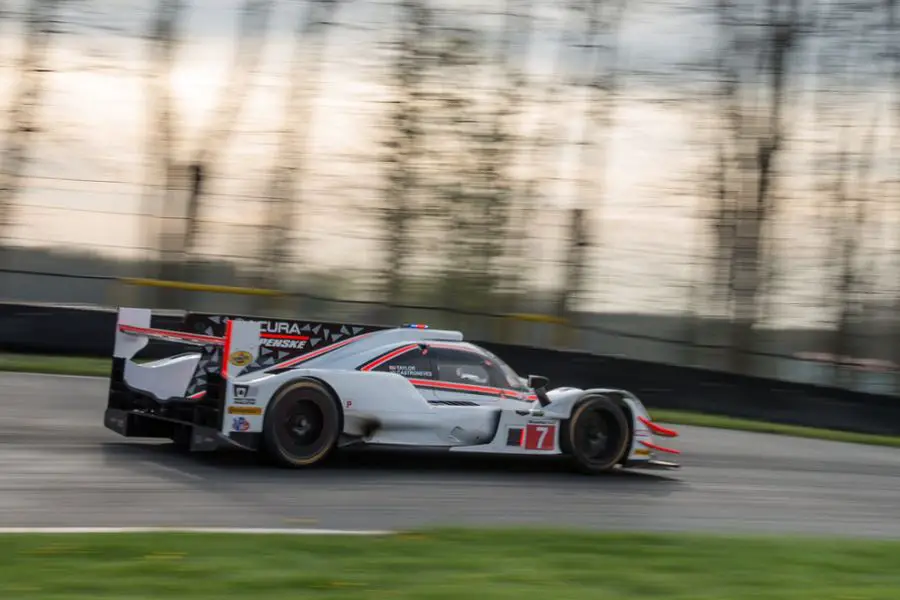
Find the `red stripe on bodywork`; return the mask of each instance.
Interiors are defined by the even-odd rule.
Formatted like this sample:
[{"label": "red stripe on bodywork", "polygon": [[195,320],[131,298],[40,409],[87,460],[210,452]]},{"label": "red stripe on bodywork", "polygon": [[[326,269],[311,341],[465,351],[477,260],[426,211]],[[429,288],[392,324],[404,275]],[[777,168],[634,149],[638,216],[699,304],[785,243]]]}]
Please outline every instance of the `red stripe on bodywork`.
[{"label": "red stripe on bodywork", "polygon": [[642,416],[638,416],[639,420],[650,429],[652,433],[665,437],[673,438],[679,436],[676,430],[666,428],[657,424]]},{"label": "red stripe on bodywork", "polygon": [[222,356],[221,371],[221,375],[223,379],[227,379],[228,375],[229,356],[231,348],[232,338],[233,321],[227,319],[226,323],[225,340]]},{"label": "red stripe on bodywork", "polygon": [[505,395],[509,392],[500,388],[448,382],[434,380],[408,379],[414,386],[431,387],[453,391],[468,392],[472,392],[496,395],[498,396]]},{"label": "red stripe on bodywork", "polygon": [[366,364],[359,369],[362,371],[370,371],[390,360],[418,348],[418,344],[411,344],[389,352],[389,353]]},{"label": "red stripe on bodywork", "polygon": [[659,451],[672,454],[681,454],[680,450],[665,447],[643,440],[639,440],[641,444],[648,448]]},{"label": "red stripe on bodywork", "polygon": [[120,332],[136,335],[154,336],[180,339],[207,344],[220,345],[224,343],[223,338],[177,331],[138,327],[124,324],[119,326]]},{"label": "red stripe on bodywork", "polygon": [[299,341],[305,341],[309,340],[309,336],[301,335],[294,335],[272,334],[264,333],[266,334],[261,334],[261,338],[266,339],[294,340]]},{"label": "red stripe on bodywork", "polygon": [[350,338],[343,341],[321,348],[317,350],[273,366],[263,370],[268,371],[278,369],[289,368],[306,361],[315,358],[333,350],[340,348],[369,336],[372,333],[369,333]]}]

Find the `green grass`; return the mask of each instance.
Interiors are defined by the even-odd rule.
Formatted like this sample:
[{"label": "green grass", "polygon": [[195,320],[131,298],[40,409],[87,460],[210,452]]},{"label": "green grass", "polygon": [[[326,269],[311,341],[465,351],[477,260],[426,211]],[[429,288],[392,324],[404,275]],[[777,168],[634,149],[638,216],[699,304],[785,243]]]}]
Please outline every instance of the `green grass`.
[{"label": "green grass", "polygon": [[[900,447],[900,437],[874,435],[780,424],[692,412],[655,409],[651,411],[654,419],[662,423],[688,425],[786,435],[798,437],[896,447]],[[94,376],[107,377],[110,371],[110,361],[106,359],[39,355],[0,354],[0,371]]]},{"label": "green grass", "polygon": [[109,377],[111,368],[111,360],[106,359],[61,356],[12,354],[0,354],[0,371],[70,375],[93,376]]},{"label": "green grass", "polygon": [[677,424],[775,434],[806,438],[894,447],[900,447],[900,437],[859,433],[774,423],[707,414],[673,410],[654,410],[650,411],[655,421],[663,423]]},{"label": "green grass", "polygon": [[631,600],[733,600],[770,598],[782,600],[895,600],[900,597],[900,572],[896,568],[900,543],[778,538],[735,538],[689,535],[650,535],[600,534],[529,531],[466,531],[452,530],[373,538],[357,537],[189,534],[0,535],[0,597],[18,600],[149,600],[253,598],[279,599],[441,600],[476,599]]}]

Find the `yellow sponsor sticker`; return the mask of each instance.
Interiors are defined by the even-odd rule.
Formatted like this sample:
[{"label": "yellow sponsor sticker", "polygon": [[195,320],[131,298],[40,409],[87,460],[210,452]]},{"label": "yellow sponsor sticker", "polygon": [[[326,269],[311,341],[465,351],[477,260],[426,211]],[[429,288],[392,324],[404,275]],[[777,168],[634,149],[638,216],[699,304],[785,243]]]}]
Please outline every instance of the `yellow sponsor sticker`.
[{"label": "yellow sponsor sticker", "polygon": [[228,408],[228,413],[235,415],[262,415],[262,407],[230,406]]},{"label": "yellow sponsor sticker", "polygon": [[638,456],[648,456],[650,455],[650,451],[646,449],[639,449],[635,450],[635,455]]},{"label": "yellow sponsor sticker", "polygon": [[253,358],[252,354],[246,351],[236,351],[230,355],[229,360],[230,364],[236,367],[244,367],[248,365],[252,362]]}]

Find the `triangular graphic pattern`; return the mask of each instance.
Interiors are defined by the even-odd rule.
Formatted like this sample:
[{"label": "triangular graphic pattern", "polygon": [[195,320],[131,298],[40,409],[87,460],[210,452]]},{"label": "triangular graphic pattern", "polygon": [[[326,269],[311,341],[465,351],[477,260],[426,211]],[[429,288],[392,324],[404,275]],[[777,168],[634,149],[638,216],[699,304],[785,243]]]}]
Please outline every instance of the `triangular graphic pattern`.
[{"label": "triangular graphic pattern", "polygon": [[[382,326],[370,326],[340,323],[313,322],[285,319],[250,319],[246,317],[190,313],[186,318],[182,329],[210,336],[224,337],[226,319],[245,320],[259,320],[267,324],[275,325],[283,323],[299,327],[300,331],[314,335],[303,348],[293,349],[261,347],[259,355],[255,362],[241,370],[240,375],[260,369],[267,368],[315,350],[327,347],[333,343],[387,328]],[[184,395],[189,396],[205,391],[209,375],[220,370],[222,362],[222,346],[204,346],[196,370]]]}]

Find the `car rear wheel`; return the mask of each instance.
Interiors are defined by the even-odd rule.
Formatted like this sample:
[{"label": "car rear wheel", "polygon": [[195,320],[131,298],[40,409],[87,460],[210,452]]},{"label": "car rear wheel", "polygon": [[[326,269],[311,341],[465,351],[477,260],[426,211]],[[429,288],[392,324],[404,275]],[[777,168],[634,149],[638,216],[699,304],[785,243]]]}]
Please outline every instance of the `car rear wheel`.
[{"label": "car rear wheel", "polygon": [[570,418],[564,424],[564,451],[570,454],[577,469],[590,474],[605,472],[613,469],[621,460],[627,450],[627,445],[630,438],[630,427],[624,410],[617,403],[605,396],[591,396],[580,402],[575,408]]},{"label": "car rear wheel", "polygon": [[320,383],[310,380],[300,380],[287,385],[275,395],[267,408],[263,429],[263,446],[267,456],[281,466],[296,468],[313,466],[325,460],[336,446],[342,429],[342,413],[338,400]]}]

